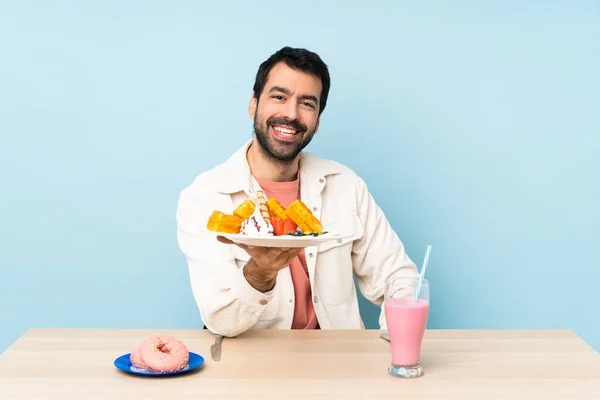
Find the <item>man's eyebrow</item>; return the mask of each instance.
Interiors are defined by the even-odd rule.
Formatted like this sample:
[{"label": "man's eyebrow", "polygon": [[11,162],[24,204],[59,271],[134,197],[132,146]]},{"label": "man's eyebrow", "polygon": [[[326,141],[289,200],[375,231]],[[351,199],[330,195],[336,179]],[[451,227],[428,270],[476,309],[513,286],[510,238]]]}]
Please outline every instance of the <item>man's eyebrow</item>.
[{"label": "man's eyebrow", "polygon": [[291,92],[287,89],[282,87],[277,86],[273,86],[269,91],[269,93],[274,92],[281,92],[287,95],[290,95]]},{"label": "man's eyebrow", "polygon": [[[291,91],[283,87],[275,86],[269,90],[269,93],[276,92],[280,92],[290,96],[291,92]],[[317,104],[319,104],[318,101],[317,97],[313,95],[304,95],[299,97],[302,100],[310,100],[316,103]]]},{"label": "man's eyebrow", "polygon": [[302,100],[310,100],[314,102],[314,103],[318,105],[319,103],[317,97],[312,95],[304,95],[299,98]]}]

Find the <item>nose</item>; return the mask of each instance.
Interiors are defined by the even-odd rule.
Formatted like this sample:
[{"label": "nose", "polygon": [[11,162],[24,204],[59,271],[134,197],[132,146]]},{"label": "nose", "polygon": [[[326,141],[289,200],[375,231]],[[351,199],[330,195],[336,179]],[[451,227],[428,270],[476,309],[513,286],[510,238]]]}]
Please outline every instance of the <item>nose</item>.
[{"label": "nose", "polygon": [[289,119],[292,121],[297,120],[299,115],[296,102],[291,101],[287,103],[284,111],[284,115]]}]

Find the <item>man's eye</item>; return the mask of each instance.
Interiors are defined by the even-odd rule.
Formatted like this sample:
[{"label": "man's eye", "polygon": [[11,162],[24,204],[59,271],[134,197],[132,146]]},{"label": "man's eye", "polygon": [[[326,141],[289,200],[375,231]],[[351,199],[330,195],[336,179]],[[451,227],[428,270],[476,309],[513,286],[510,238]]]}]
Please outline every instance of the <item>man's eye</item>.
[{"label": "man's eye", "polygon": [[308,102],[303,102],[302,104],[311,108],[314,108],[314,105],[312,103]]},{"label": "man's eye", "polygon": [[275,99],[278,100],[283,100],[283,96],[279,95],[275,95],[271,97]]}]

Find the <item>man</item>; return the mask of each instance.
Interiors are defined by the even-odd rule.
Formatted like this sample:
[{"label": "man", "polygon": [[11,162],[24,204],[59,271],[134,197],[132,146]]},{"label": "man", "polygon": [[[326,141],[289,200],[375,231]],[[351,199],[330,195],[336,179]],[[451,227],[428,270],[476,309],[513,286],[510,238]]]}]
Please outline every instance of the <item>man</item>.
[{"label": "man", "polygon": [[[358,300],[353,278],[355,273],[360,290],[367,299],[378,305],[382,305],[386,280],[391,276],[417,276],[416,267],[406,254],[403,245],[368,191],[365,182],[349,168],[303,151],[318,131],[321,114],[325,110],[330,84],[328,68],[317,54],[306,50],[285,47],[274,54],[259,66],[248,111],[254,122],[254,136],[225,162],[199,175],[181,194],[177,212],[178,242],[187,259],[193,293],[205,326],[214,333],[232,337],[251,329],[362,329],[364,325],[359,313]],[[301,249],[250,247],[236,244],[207,232],[206,223],[214,210],[231,214],[236,207],[255,193],[257,187],[286,207],[294,200],[301,199],[324,226],[332,226],[342,232],[353,232],[353,236],[341,241],[331,241]],[[381,328],[386,328],[385,315],[382,308],[379,319]]]}]

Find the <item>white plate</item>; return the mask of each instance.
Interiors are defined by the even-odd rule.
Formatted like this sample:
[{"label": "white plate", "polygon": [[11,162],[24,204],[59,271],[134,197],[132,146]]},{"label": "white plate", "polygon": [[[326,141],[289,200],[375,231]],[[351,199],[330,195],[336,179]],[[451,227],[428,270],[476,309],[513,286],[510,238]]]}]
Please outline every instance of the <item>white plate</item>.
[{"label": "white plate", "polygon": [[341,241],[346,238],[352,237],[353,233],[347,233],[334,235],[330,234],[326,234],[318,236],[293,236],[289,235],[275,236],[253,236],[241,234],[234,234],[210,231],[207,231],[217,236],[221,236],[231,240],[235,243],[243,244],[251,246],[264,247],[297,248],[302,248],[330,241]]}]

